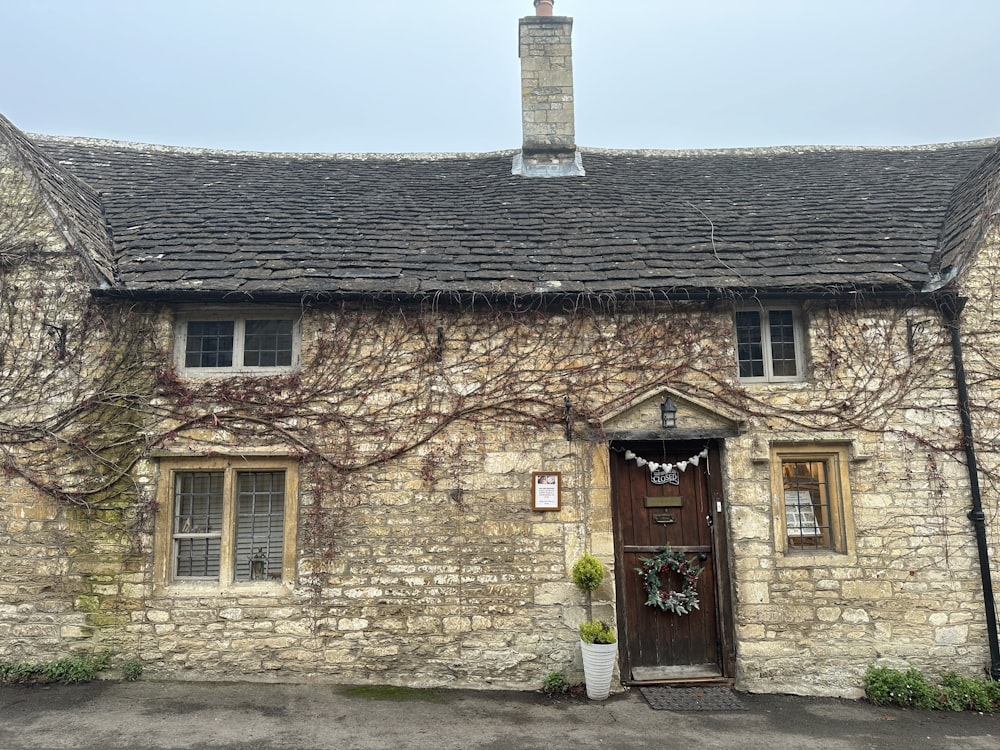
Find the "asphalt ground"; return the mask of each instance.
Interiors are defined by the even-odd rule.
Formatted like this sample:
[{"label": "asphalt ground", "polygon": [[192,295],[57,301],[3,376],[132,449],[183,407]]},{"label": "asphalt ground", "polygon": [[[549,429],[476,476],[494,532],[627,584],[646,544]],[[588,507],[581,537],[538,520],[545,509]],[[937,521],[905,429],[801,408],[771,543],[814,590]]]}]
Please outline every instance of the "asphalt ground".
[{"label": "asphalt ground", "polygon": [[506,748],[549,750],[589,748],[643,749],[736,748],[743,750],[834,750],[929,749],[1000,750],[1000,715],[889,709],[853,701],[768,695],[737,694],[745,710],[688,711],[652,710],[637,690],[616,695],[601,703],[567,696],[553,701],[540,694],[493,691],[356,688],[328,685],[254,683],[142,682],[103,682],[63,686],[0,686],[0,750],[141,748],[145,750],[184,748],[203,750],[343,750],[385,748]]}]

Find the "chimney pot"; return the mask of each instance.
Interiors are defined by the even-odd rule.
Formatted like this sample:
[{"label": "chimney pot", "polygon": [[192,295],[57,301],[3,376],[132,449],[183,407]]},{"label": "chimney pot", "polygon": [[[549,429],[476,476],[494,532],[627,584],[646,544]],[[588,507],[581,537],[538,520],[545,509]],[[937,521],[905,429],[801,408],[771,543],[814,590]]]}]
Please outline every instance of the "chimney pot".
[{"label": "chimney pot", "polygon": [[552,16],[553,12],[554,0],[534,0],[534,5],[536,9],[536,16]]}]

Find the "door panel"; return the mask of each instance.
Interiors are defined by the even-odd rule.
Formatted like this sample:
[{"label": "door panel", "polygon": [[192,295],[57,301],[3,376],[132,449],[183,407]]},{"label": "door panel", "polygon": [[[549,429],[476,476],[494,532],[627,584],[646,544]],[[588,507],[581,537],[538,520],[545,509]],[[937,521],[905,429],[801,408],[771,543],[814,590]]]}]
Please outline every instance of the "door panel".
[{"label": "door panel", "polygon": [[[704,447],[703,443],[633,443],[612,446],[612,464],[617,554],[618,596],[623,664],[631,670],[633,680],[668,679],[674,677],[720,675],[720,632],[715,580],[717,574],[713,534],[714,510],[711,506],[707,459],[676,474],[676,483],[654,484],[650,469],[624,457],[626,448],[648,461],[675,464],[698,454]],[[703,570],[698,579],[699,608],[686,615],[678,615],[645,605],[646,595],[637,569],[665,543],[683,553]],[[678,575],[672,571],[660,575],[661,587],[675,591],[682,585]]]}]

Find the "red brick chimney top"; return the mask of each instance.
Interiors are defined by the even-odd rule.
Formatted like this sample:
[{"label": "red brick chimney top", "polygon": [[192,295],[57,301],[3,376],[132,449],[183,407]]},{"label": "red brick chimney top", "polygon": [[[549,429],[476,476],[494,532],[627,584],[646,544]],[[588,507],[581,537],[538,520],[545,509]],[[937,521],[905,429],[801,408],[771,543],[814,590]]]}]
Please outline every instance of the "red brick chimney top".
[{"label": "red brick chimney top", "polygon": [[536,9],[536,16],[553,16],[553,10],[554,0],[534,0],[534,5]]}]

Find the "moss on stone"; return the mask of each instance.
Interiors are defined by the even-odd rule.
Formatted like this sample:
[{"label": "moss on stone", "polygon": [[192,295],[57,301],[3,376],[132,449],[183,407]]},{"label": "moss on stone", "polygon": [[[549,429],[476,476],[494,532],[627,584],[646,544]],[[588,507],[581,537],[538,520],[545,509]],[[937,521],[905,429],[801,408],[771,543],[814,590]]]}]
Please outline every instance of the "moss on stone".
[{"label": "moss on stone", "polygon": [[100,602],[98,596],[86,595],[82,595],[76,598],[74,606],[78,611],[91,613],[96,612],[100,609]]}]

